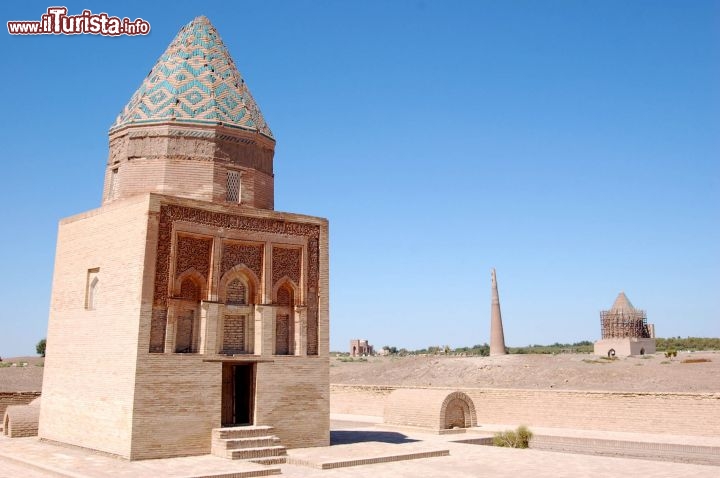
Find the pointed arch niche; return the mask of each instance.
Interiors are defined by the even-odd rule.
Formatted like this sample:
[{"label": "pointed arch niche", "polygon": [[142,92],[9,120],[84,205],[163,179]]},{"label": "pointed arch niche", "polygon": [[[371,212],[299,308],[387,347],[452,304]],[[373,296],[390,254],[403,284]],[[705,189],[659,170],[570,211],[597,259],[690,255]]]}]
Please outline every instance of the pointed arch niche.
[{"label": "pointed arch niche", "polygon": [[174,322],[174,330],[170,337],[173,341],[168,348],[175,353],[198,353],[200,319],[200,303],[207,295],[207,279],[193,267],[178,275],[173,285],[172,302],[169,308],[168,323]]},{"label": "pointed arch niche", "polygon": [[254,307],[259,301],[259,279],[253,271],[243,264],[239,264],[227,271],[220,280],[218,290],[219,301],[223,304],[223,308],[219,330],[219,353],[228,355],[245,354],[251,354],[254,350],[254,324],[255,320]]},{"label": "pointed arch niche", "polygon": [[304,334],[297,307],[300,296],[298,285],[288,277],[286,276],[278,280],[273,290],[273,300],[275,307],[274,346],[274,355],[294,355],[302,349],[300,337]]}]

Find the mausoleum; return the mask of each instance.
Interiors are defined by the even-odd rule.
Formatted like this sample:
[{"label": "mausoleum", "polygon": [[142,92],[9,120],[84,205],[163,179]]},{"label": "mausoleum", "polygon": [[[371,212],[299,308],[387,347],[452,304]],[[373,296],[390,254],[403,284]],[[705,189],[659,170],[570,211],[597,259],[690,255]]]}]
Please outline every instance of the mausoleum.
[{"label": "mausoleum", "polygon": [[653,354],[656,350],[654,328],[653,324],[648,324],[646,312],[635,308],[624,293],[620,292],[612,306],[609,310],[600,311],[602,339],[594,344],[594,354],[608,357]]},{"label": "mausoleum", "polygon": [[328,224],[325,219],[274,210],[274,136],[215,28],[206,17],[198,17],[180,30],[110,128],[102,207],[60,221],[52,292],[39,429],[40,438],[106,452],[133,460],[211,453],[238,458],[243,454],[220,449],[233,440],[239,443],[243,429],[256,438],[266,434],[274,455],[288,447],[329,445],[328,270]]}]

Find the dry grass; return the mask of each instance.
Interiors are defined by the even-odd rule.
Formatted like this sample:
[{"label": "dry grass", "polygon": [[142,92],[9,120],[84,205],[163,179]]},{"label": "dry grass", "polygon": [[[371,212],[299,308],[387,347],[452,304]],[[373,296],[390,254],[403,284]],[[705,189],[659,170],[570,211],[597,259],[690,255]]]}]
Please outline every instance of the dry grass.
[{"label": "dry grass", "polygon": [[524,449],[529,447],[529,442],[533,435],[533,433],[525,426],[521,426],[514,430],[508,430],[495,433],[493,440],[493,445],[499,447],[520,448]]},{"label": "dry grass", "polygon": [[680,362],[682,363],[703,363],[712,362],[712,360],[707,358],[694,358],[690,359],[685,359]]}]

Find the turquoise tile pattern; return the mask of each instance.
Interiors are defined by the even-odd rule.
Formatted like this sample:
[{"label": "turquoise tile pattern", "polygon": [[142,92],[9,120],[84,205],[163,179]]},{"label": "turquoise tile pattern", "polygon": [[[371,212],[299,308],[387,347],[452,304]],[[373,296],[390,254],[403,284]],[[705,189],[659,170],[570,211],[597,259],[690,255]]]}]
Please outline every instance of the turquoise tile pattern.
[{"label": "turquoise tile pattern", "polygon": [[111,132],[128,125],[173,121],[201,124],[222,124],[226,126],[259,132],[269,138],[274,139],[271,131],[217,31],[206,17],[200,16],[182,28],[163,54],[110,128]]}]

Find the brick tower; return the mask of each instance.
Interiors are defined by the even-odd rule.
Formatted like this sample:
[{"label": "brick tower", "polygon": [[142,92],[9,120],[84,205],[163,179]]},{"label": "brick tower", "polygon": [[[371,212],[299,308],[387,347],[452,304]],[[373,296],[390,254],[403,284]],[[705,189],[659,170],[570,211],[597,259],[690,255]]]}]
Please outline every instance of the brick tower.
[{"label": "brick tower", "polygon": [[[274,211],[273,166],[275,139],[215,28],[205,17],[199,17],[181,29],[111,127],[103,200],[100,208],[60,221],[48,332],[39,436],[46,439],[98,450],[134,460],[209,453],[217,453],[224,440],[242,436],[245,429],[254,437],[271,427],[286,447],[329,445],[328,226],[326,219]],[[238,457],[243,454],[228,450],[227,456]]]},{"label": "brick tower", "polygon": [[490,343],[490,356],[501,355],[506,355],[506,351],[502,321],[496,275],[494,267],[491,271],[491,320]]}]

